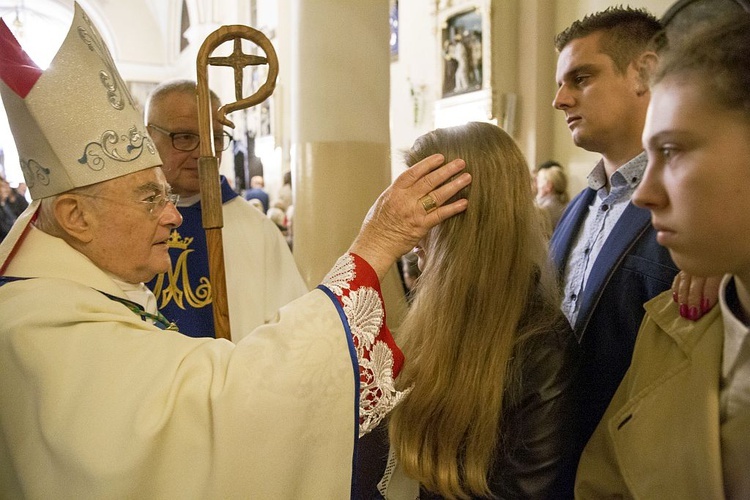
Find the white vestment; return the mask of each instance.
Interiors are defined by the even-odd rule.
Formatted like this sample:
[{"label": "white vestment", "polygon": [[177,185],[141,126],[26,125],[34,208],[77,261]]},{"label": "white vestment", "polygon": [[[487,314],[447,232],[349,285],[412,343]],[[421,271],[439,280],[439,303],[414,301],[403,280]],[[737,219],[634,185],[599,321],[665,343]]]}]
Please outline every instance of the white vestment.
[{"label": "white vestment", "polygon": [[[359,276],[373,271],[349,255],[343,256],[323,287],[310,292],[279,310],[275,323],[259,327],[236,344],[220,339],[196,339],[158,328],[106,294],[125,299],[125,293],[103,271],[63,241],[31,227],[10,258],[4,276],[26,278],[0,285],[0,468],[0,490],[4,498],[349,498],[358,416],[362,432],[373,427],[401,396],[393,388],[391,342],[372,340],[381,324],[372,322],[373,312],[383,308],[378,285],[357,283]],[[0,246],[0,255],[8,255],[6,244]],[[375,297],[380,303],[357,303]]]},{"label": "white vestment", "polygon": [[[230,323],[233,334],[232,340],[236,342],[245,334],[261,324],[269,322],[274,319],[279,308],[306,293],[308,289],[297,267],[288,245],[282,234],[272,221],[240,197],[236,197],[223,205],[224,224],[223,235]],[[252,301],[245,300],[246,294],[252,294]]]}]

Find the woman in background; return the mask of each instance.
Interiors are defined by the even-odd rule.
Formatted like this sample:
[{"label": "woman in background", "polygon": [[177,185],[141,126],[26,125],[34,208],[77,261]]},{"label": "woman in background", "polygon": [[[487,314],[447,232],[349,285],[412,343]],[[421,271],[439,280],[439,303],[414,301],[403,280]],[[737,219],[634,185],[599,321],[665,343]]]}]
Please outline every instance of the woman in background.
[{"label": "woman in background", "polygon": [[541,169],[536,173],[536,187],[537,185],[536,203],[542,211],[546,218],[550,235],[555,228],[570,199],[567,190],[568,181],[565,172],[559,166],[552,166],[552,167]]},{"label": "woman in background", "polygon": [[15,189],[11,187],[4,177],[0,174],[0,241],[2,241],[8,233],[16,219],[21,215],[28,205],[28,203],[22,194]]}]

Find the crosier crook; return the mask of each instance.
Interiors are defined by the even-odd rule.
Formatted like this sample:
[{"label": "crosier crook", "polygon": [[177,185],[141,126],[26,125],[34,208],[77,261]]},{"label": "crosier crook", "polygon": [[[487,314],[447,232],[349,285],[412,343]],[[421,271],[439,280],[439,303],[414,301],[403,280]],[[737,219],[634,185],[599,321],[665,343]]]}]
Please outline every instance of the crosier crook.
[{"label": "crosier crook", "polygon": [[[206,234],[210,280],[212,284],[213,314],[216,337],[231,340],[222,235],[223,219],[218,159],[215,155],[212,125],[212,112],[208,78],[208,66],[228,66],[234,68],[235,102],[223,105],[217,111],[219,122],[234,129],[234,124],[226,117],[227,113],[251,107],[262,102],[270,96],[275,88],[278,71],[278,59],[272,44],[264,34],[250,27],[242,25],[226,25],[219,28],[208,36],[201,46],[197,58],[197,91],[200,141],[199,176],[202,210],[202,224]],[[246,98],[242,97],[243,67],[268,64],[268,75],[265,81],[254,94]],[[230,40],[234,40],[234,50],[228,57],[209,57],[217,47]],[[248,40],[261,48],[267,57],[242,53],[242,39]]]}]

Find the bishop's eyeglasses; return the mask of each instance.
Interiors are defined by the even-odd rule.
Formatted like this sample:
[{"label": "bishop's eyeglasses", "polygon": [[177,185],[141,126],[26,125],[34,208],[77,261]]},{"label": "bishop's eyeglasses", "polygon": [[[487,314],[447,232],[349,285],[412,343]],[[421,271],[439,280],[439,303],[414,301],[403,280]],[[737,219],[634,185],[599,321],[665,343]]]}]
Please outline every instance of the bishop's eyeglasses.
[{"label": "bishop's eyeglasses", "polygon": [[[131,200],[137,203],[145,205],[149,215],[153,217],[159,217],[169,202],[176,206],[179,201],[180,196],[170,190],[163,192],[156,192],[139,200]],[[91,194],[83,192],[78,192],[77,195],[93,198],[101,199],[121,204],[129,204],[128,200],[95,194]]]},{"label": "bishop's eyeglasses", "polygon": [[149,214],[153,216],[160,215],[168,203],[171,203],[176,206],[180,200],[180,195],[173,193],[171,190],[166,192],[153,194],[142,200],[138,200],[139,203],[146,205]]},{"label": "bishop's eyeglasses", "polygon": [[[185,152],[190,152],[196,149],[200,143],[200,135],[188,132],[172,132],[156,125],[150,124],[147,126],[161,133],[170,137],[173,147],[177,150]],[[224,151],[228,149],[233,139],[231,135],[226,131],[222,131],[222,134],[214,134],[214,147],[215,151]]]}]

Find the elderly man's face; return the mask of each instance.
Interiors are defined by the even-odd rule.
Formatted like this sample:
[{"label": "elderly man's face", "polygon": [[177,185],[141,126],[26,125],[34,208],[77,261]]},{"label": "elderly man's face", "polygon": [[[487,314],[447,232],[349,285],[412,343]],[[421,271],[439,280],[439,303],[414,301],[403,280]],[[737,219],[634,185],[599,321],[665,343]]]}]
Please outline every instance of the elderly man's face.
[{"label": "elderly man's face", "polygon": [[102,184],[102,189],[95,195],[84,197],[92,208],[92,239],[86,246],[85,254],[101,268],[130,283],[147,282],[158,273],[165,272],[171,268],[167,244],[172,229],[181,225],[182,218],[175,206],[163,198],[171,190],[160,167],[155,167],[121,177]]},{"label": "elderly man's face", "polygon": [[[150,128],[149,131],[163,162],[163,168],[167,181],[175,192],[184,198],[200,193],[198,162],[200,156],[200,147],[196,147],[193,151],[182,151],[175,148],[171,138],[167,133]],[[147,123],[155,125],[171,133],[189,133],[199,135],[199,123],[197,101],[194,93],[175,91],[152,103],[148,111]],[[221,134],[224,130],[222,124],[217,120],[216,106],[212,113],[214,134],[219,138],[215,143],[217,157],[221,158]]]}]

